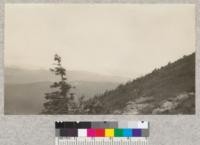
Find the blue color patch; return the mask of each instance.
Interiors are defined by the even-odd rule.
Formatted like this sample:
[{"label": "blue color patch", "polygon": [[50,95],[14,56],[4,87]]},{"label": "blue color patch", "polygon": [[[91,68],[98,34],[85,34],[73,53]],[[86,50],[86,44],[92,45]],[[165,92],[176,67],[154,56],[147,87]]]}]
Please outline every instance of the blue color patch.
[{"label": "blue color patch", "polygon": [[132,137],[132,129],[123,129],[123,136],[126,137]]}]

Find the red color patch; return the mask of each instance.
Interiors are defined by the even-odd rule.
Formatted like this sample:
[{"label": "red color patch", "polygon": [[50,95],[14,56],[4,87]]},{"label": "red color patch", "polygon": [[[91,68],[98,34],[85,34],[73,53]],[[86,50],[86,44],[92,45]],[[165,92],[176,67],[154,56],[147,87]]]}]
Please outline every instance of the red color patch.
[{"label": "red color patch", "polygon": [[105,137],[105,129],[97,129],[95,130],[96,134],[96,137]]}]

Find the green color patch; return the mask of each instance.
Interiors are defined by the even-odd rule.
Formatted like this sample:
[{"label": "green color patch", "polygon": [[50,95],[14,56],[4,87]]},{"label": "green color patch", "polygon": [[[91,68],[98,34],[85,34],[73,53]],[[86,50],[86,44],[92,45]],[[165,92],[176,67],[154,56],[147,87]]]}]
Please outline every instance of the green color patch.
[{"label": "green color patch", "polygon": [[123,129],[114,129],[114,136],[117,137],[123,137]]}]

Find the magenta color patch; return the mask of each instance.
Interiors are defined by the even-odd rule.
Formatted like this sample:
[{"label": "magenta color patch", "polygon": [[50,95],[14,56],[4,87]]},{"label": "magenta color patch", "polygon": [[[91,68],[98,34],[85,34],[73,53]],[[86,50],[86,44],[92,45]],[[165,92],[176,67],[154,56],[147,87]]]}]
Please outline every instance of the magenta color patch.
[{"label": "magenta color patch", "polygon": [[95,137],[95,129],[87,129],[87,136],[90,137]]}]

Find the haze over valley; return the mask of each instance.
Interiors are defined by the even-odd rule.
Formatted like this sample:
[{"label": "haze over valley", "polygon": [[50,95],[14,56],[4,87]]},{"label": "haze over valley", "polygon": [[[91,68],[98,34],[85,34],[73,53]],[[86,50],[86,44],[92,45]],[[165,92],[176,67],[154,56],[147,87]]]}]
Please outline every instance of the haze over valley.
[{"label": "haze over valley", "polygon": [[[17,114],[23,112],[22,114],[36,114],[40,113],[43,107],[43,103],[46,101],[44,97],[46,92],[51,91],[50,86],[53,82],[59,79],[48,70],[34,69],[36,70],[25,69],[13,67],[5,67],[5,101],[6,113],[8,114],[12,112]],[[70,84],[75,87],[71,91],[76,95],[75,99],[85,95],[85,99],[88,99],[95,96],[95,95],[99,95],[103,93],[107,90],[111,90],[115,88],[120,84],[130,80],[130,78],[121,77],[117,76],[110,76],[93,73],[82,71],[67,71],[67,77]]]}]

